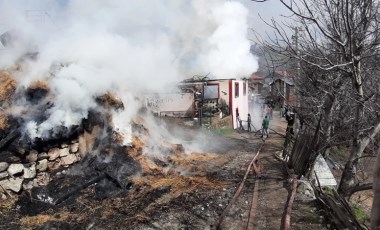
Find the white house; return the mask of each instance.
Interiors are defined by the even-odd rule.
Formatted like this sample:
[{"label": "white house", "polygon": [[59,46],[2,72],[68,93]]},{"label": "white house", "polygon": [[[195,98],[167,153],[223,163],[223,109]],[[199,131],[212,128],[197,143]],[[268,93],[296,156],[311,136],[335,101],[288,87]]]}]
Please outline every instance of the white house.
[{"label": "white house", "polygon": [[188,79],[180,83],[181,92],[155,95],[150,95],[146,97],[146,105],[156,114],[160,116],[179,117],[191,117],[200,121],[199,124],[204,124],[204,122],[215,123],[222,121],[224,125],[235,129],[238,128],[237,115],[239,114],[241,120],[246,121],[248,117],[248,99],[249,95],[248,90],[248,80],[228,79],[217,79],[195,78]]},{"label": "white house", "polygon": [[[237,114],[239,114],[241,119],[246,121],[248,113],[248,84],[247,80],[229,79],[207,79],[192,78],[182,82],[181,85],[182,90],[186,92],[190,92],[194,93],[194,117],[202,119],[214,117],[215,118],[223,119],[223,121],[229,120],[227,126],[234,128],[238,128],[237,118]],[[214,122],[218,122],[218,119],[208,119]]]}]

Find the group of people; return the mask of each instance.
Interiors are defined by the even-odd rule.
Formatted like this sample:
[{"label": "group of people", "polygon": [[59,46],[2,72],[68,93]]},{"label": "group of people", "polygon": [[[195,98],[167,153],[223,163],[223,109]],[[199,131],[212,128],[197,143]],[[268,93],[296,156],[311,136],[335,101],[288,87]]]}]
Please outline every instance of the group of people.
[{"label": "group of people", "polygon": [[[286,105],[285,109],[281,115],[281,116],[285,116],[285,118],[287,122],[287,127],[286,132],[291,134],[294,135],[294,130],[293,128],[295,120],[295,115]],[[262,133],[261,137],[264,138],[262,137],[266,134],[267,137],[269,137],[268,131],[269,125],[269,120],[271,119],[273,110],[269,110],[269,111],[265,117],[262,122]],[[271,108],[270,106],[269,108]]]},{"label": "group of people", "polygon": [[[263,137],[265,133],[268,138],[269,136],[268,132],[269,124],[269,120],[268,115],[266,115],[262,122],[262,133],[261,137]],[[251,116],[248,112],[247,119],[247,131],[250,132],[252,131],[252,123]],[[239,127],[242,130],[244,130],[243,123],[242,125],[243,120],[241,120],[239,114],[237,114],[237,119]]]},{"label": "group of people", "polygon": [[[237,120],[239,128],[239,129],[244,130],[243,124],[243,120],[240,119],[240,116],[238,112],[237,114]],[[247,131],[250,132],[251,132],[251,116],[248,112],[247,121]]]},{"label": "group of people", "polygon": [[[261,137],[263,138],[265,134],[267,138],[269,137],[269,133],[268,132],[270,120],[274,119],[273,118],[273,107],[268,104],[268,105],[263,104],[263,109],[267,106],[266,110],[267,112],[261,123]],[[295,116],[293,112],[286,105],[281,112],[281,116],[285,118],[288,124],[287,125],[287,130],[285,130],[291,134],[294,134],[293,127],[295,119]],[[252,123],[251,116],[248,112],[247,119],[247,131],[250,132],[252,131]],[[241,120],[239,114],[237,114],[237,117],[238,125],[241,130],[245,130],[243,126],[243,120]]]}]

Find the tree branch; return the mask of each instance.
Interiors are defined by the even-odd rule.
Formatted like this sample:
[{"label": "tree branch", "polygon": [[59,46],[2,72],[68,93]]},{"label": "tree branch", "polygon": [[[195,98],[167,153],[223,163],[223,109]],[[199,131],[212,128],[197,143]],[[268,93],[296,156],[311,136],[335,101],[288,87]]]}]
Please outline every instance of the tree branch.
[{"label": "tree branch", "polygon": [[351,187],[347,190],[347,194],[348,196],[346,197],[350,198],[354,193],[362,191],[369,190],[373,188],[373,183],[360,183],[358,184],[357,184]]}]

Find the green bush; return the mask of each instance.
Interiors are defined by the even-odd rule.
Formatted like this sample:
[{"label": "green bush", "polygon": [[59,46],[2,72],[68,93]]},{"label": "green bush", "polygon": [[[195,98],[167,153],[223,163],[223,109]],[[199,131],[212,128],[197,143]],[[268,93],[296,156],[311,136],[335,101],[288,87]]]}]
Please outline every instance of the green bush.
[{"label": "green bush", "polygon": [[236,132],[234,129],[228,128],[222,128],[220,129],[212,129],[212,132],[216,134],[217,135],[223,136],[227,136],[232,134]]},{"label": "green bush", "polygon": [[361,206],[356,204],[352,208],[354,212],[356,219],[361,223],[363,223],[369,220],[369,217],[366,212]]}]

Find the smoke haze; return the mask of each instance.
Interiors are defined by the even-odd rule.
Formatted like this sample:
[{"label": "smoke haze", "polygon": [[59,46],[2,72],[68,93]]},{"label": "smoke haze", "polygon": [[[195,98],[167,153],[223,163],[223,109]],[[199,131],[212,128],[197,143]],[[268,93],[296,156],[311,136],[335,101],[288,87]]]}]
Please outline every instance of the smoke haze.
[{"label": "smoke haze", "polygon": [[[247,21],[248,11],[240,2],[219,0],[140,0],[130,1],[76,0],[74,1],[1,1],[0,10],[2,28],[13,31],[15,38],[12,46],[7,46],[0,56],[0,68],[5,69],[15,66],[25,53],[38,52],[38,59],[23,62],[21,69],[15,75],[20,86],[28,86],[36,80],[42,80],[48,83],[54,99],[53,105],[48,111],[49,117],[40,124],[31,118],[25,127],[31,138],[47,135],[48,131],[60,125],[68,126],[78,124],[96,104],[94,98],[109,91],[119,96],[123,101],[127,111],[115,116],[114,124],[118,127],[128,126],[129,122],[138,109],[134,95],[142,95],[153,92],[162,91],[169,85],[194,75],[210,73],[217,78],[235,78],[246,77],[257,70],[257,59],[250,54],[250,44],[247,38]],[[25,12],[29,9],[43,10],[40,12]],[[120,128],[129,134],[130,128]]]}]

